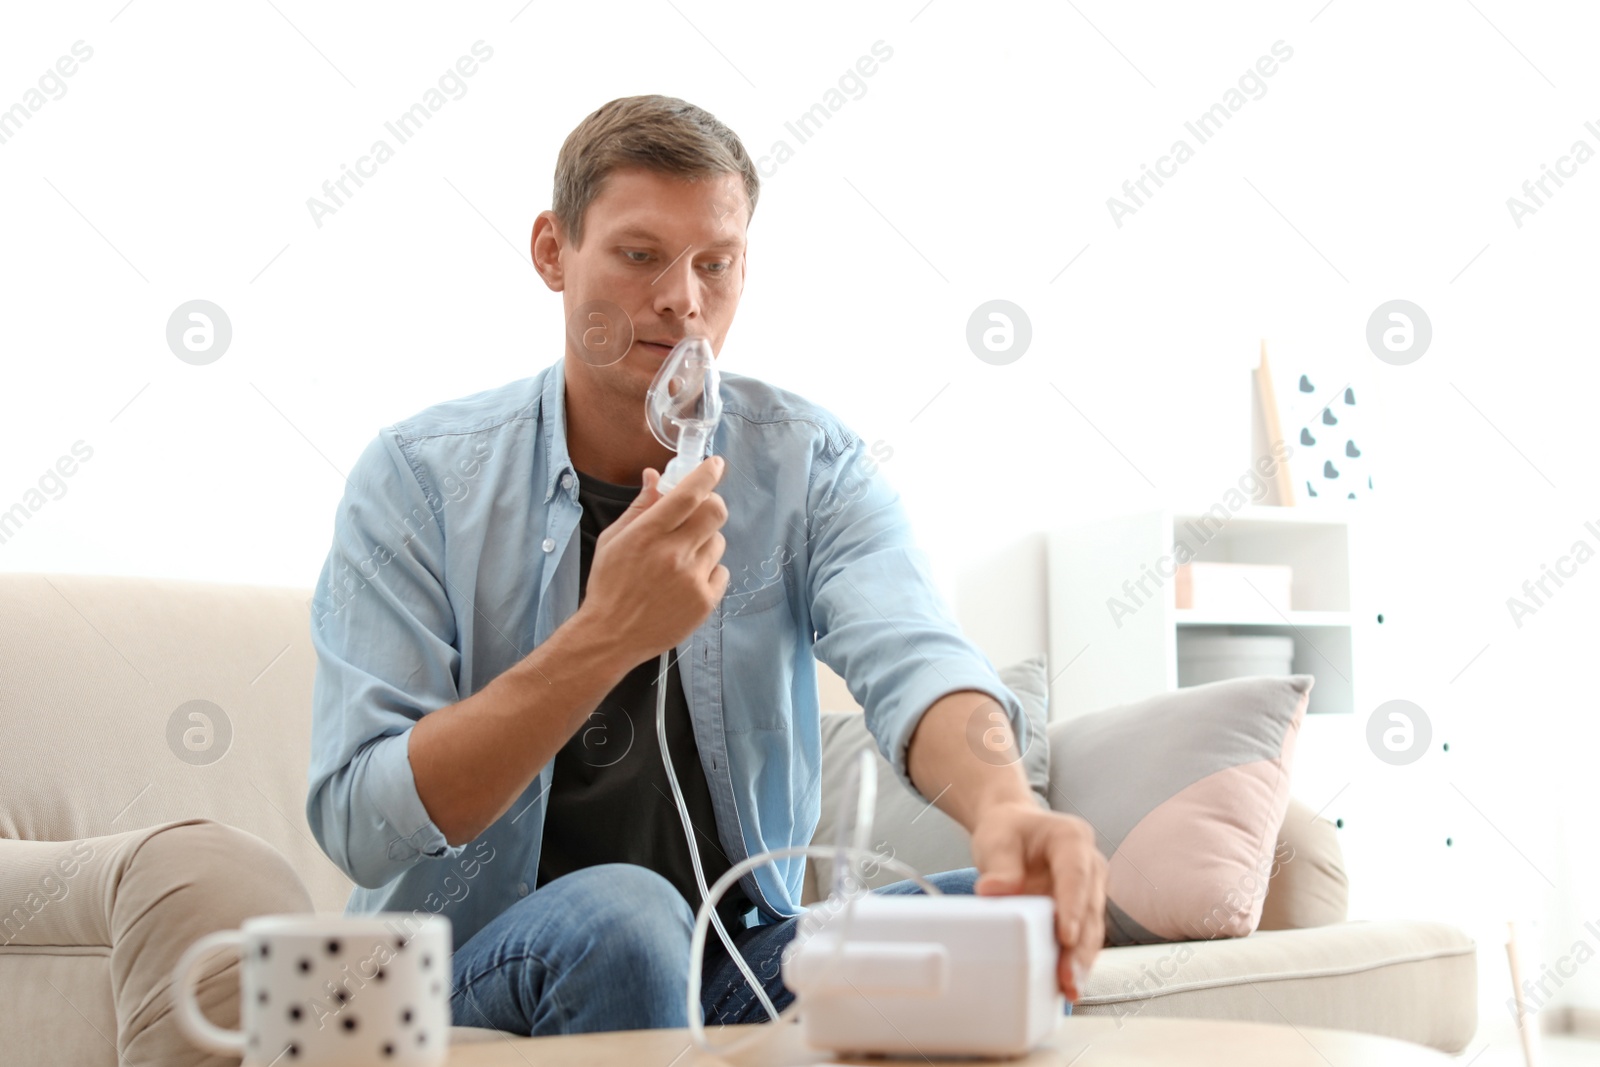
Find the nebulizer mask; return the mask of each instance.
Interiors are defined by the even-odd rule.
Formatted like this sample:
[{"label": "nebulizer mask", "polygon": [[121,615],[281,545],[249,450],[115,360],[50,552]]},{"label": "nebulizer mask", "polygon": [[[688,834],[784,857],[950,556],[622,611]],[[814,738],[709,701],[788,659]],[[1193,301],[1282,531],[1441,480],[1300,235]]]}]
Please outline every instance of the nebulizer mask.
[{"label": "nebulizer mask", "polygon": [[[1054,979],[1056,956],[1053,903],[1046,897],[987,898],[948,896],[903,861],[868,850],[878,783],[875,756],[863,750],[838,798],[841,834],[836,846],[805,845],[769,850],[736,863],[708,888],[693,827],[667,744],[665,707],[672,648],[662,652],[657,680],[656,730],[662,758],[686,839],[701,900],[692,939],[686,1013],[692,1040],[703,1051],[720,1057],[744,1052],[780,1032],[779,1026],[760,1027],[730,1043],[715,1046],[707,1040],[700,1001],[703,952],[712,925],[772,1023],[787,1022],[801,1012],[808,1044],[841,1051],[909,1054],[926,1050],[957,1054],[1015,1056],[1038,1044],[1060,1018],[1063,1004]],[[835,863],[830,896],[807,910],[782,958],[784,984],[797,998],[780,1014],[730,936],[715,906],[740,878],[777,859],[803,856]],[[722,415],[721,384],[711,346],[704,338],[688,337],[672,349],[647,392],[645,419],[656,440],[677,452],[662,473],[656,489],[665,495],[704,459]],[[866,885],[871,868],[884,868],[912,879],[937,899],[868,895]]]},{"label": "nebulizer mask", "polygon": [[647,393],[646,402],[646,424],[659,442],[677,453],[662,473],[656,490],[666,493],[703,460],[722,415],[720,378],[710,344],[704,338],[691,336],[678,343],[664,361]]}]

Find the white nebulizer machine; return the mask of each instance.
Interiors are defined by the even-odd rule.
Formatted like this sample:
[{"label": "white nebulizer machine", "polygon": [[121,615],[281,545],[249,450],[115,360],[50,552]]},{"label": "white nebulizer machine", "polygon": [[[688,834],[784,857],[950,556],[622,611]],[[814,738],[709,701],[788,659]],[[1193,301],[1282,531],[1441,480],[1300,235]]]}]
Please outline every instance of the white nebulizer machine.
[{"label": "white nebulizer machine", "polygon": [[[778,1026],[761,1027],[729,1044],[713,1045],[707,1039],[700,1002],[701,962],[710,924],[773,1023],[788,1023],[798,1015],[807,1045],[841,1054],[1016,1057],[1026,1054],[1054,1032],[1065,1008],[1056,980],[1058,955],[1052,899],[1042,896],[947,896],[906,864],[869,850],[878,772],[870,750],[858,760],[854,797],[845,789],[840,805],[855,804],[853,841],[831,847],[812,845],[771,850],[734,864],[713,886],[707,886],[693,828],[666,742],[665,689],[671,649],[662,652],[657,687],[656,729],[665,768],[686,837],[701,898],[691,948],[687,1011],[692,1040],[703,1052],[724,1056],[747,1051],[777,1033]],[[780,1014],[733,942],[716,910],[717,901],[744,875],[776,859],[803,855],[835,861],[832,892],[804,914],[781,962],[784,985],[796,994],[794,1002]],[[721,416],[720,379],[709,342],[692,336],[674,346],[647,393],[646,422],[656,439],[678,453],[662,474],[657,491],[666,493],[703,459]],[[868,894],[862,873],[868,865],[887,867],[916,881],[929,896],[885,896]]]}]

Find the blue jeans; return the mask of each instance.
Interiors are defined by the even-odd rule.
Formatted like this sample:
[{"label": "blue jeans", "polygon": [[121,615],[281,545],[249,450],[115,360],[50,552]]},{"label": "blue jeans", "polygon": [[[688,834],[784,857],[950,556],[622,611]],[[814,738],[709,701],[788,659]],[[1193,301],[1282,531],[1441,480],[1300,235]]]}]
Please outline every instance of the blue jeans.
[{"label": "blue jeans", "polygon": [[[649,869],[623,863],[588,867],[549,882],[504,911],[453,953],[452,1024],[485,1027],[530,1036],[686,1026],[688,965],[694,913],[672,884]],[[765,1022],[766,1013],[713,930],[707,940],[700,1003],[706,1024]],[[781,982],[780,953],[794,937],[798,918],[728,932],[778,1010],[785,1009],[794,996]],[[945,893],[972,893],[977,874],[974,867],[928,876]],[[912,881],[902,881],[873,891],[884,895],[922,892]]]}]

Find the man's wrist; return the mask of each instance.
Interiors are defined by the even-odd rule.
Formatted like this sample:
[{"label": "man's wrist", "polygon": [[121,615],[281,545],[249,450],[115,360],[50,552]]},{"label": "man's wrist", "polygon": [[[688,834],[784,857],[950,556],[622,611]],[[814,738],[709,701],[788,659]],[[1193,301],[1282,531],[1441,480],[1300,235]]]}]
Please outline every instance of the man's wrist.
[{"label": "man's wrist", "polygon": [[563,654],[591,657],[597,669],[619,680],[636,666],[646,660],[648,656],[624,645],[618,638],[615,627],[599,617],[585,603],[557,629],[563,639]]},{"label": "man's wrist", "polygon": [[1024,781],[996,783],[978,797],[974,805],[975,818],[981,821],[997,810],[1016,809],[1031,811],[1039,811],[1041,805],[1031,787]]},{"label": "man's wrist", "polygon": [[939,798],[936,804],[970,831],[992,811],[1011,806],[1038,808],[1008,723],[1002,730],[1010,742],[1010,751],[990,745],[986,732],[995,714],[1004,717],[1004,709],[993,695],[981,690],[960,690],[943,695],[926,710],[913,731],[907,754],[907,771],[920,792],[929,799]]}]

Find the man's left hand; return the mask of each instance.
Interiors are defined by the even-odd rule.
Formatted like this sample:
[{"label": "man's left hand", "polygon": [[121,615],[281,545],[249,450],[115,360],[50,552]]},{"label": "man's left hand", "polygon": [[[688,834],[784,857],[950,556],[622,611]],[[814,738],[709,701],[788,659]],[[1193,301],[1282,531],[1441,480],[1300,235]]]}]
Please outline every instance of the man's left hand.
[{"label": "man's left hand", "polygon": [[1096,846],[1094,831],[1083,818],[1044,809],[1022,801],[994,804],[984,809],[971,835],[972,856],[980,874],[975,890],[980,895],[1044,895],[1055,899],[1057,937],[1060,948],[1058,980],[1062,993],[1074,1004],[1081,995],[1080,978],[1087,974],[1104,941],[1107,861]]}]

